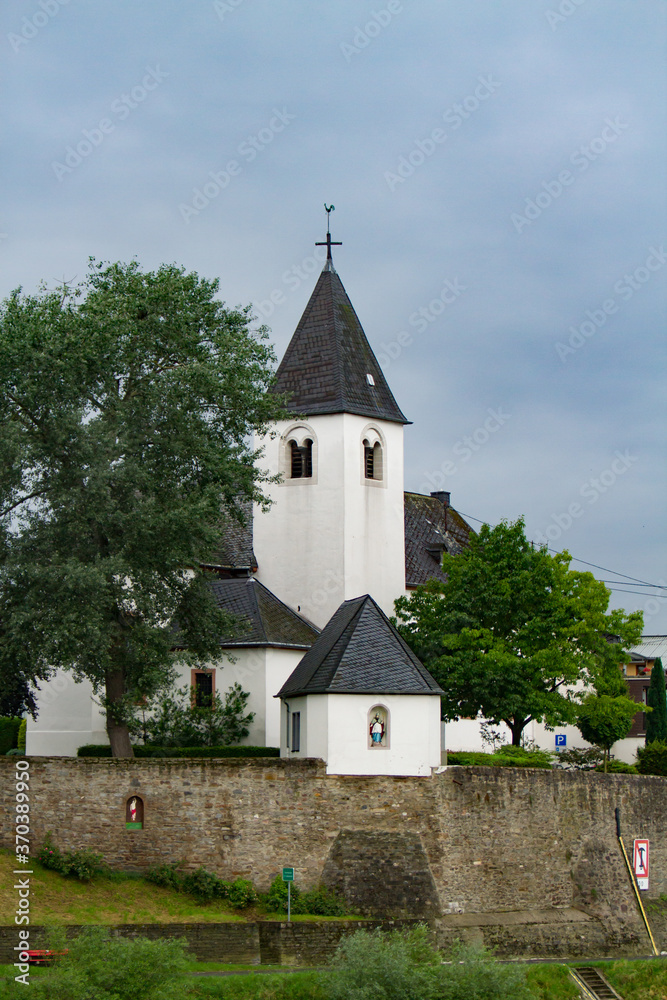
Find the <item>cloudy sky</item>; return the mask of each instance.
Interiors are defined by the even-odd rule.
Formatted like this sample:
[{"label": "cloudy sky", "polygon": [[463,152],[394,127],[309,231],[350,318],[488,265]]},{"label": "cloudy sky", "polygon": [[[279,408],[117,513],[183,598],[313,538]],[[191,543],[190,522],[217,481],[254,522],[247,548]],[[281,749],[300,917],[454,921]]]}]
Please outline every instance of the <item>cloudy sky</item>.
[{"label": "cloudy sky", "polygon": [[4,75],[4,205],[0,219],[0,294],[84,277],[89,255],[107,261],[137,259],[148,269],[168,261],[220,280],[222,297],[231,305],[253,303],[282,355],[322,266],[313,244],[325,234],[324,202],[334,205],[335,264],[400,405],[413,423],[406,431],[406,486],[420,492],[447,488],[461,513],[492,523],[524,514],[529,535],[601,568],[595,574],[614,583],[613,606],[645,609],[645,633],[667,633],[667,591],[633,586],[629,578],[667,588],[665,520],[665,206],[665,0],[198,0],[97,0],[4,0],[0,20]]}]

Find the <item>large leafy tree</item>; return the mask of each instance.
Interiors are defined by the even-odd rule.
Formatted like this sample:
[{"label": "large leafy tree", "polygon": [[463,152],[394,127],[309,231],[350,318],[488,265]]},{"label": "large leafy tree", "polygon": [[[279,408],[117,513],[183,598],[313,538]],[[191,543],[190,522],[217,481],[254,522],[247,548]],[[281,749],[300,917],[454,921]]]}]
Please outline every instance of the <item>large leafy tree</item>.
[{"label": "large leafy tree", "polygon": [[657,658],[653,665],[647,699],[647,705],[653,710],[648,714],[646,728],[646,744],[656,741],[667,742],[667,710],[665,676],[661,658]]},{"label": "large leafy tree", "polygon": [[135,701],[158,690],[173,663],[174,627],[194,663],[204,663],[219,652],[218,637],[230,620],[217,608],[201,572],[219,541],[221,520],[237,511],[240,499],[262,501],[260,473],[249,441],[282,414],[280,399],[268,392],[273,358],[264,330],[251,332],[249,309],[229,310],[216,297],[218,285],[170,265],[144,274],[136,263],[104,265],[93,262],[82,286],[28,296],[16,291],[0,309],[0,676],[35,682],[62,667],[91,680],[105,707],[113,755],[132,755],[127,726]]},{"label": "large leafy tree", "polygon": [[[556,725],[577,720],[576,686],[582,682],[613,696],[623,693],[623,679],[619,669],[624,650],[637,641],[642,628],[642,613],[607,612],[610,592],[589,573],[570,571],[568,553],[551,556],[545,548],[536,548],[526,539],[523,518],[513,523],[503,522],[493,529],[485,524],[460,555],[443,555],[446,583],[434,581],[395,602],[399,631],[445,690],[442,702],[443,718],[476,717],[479,712],[494,723],[505,722],[511,731],[513,744],[519,745],[524,727],[533,719]],[[614,635],[621,641],[608,641]]]}]

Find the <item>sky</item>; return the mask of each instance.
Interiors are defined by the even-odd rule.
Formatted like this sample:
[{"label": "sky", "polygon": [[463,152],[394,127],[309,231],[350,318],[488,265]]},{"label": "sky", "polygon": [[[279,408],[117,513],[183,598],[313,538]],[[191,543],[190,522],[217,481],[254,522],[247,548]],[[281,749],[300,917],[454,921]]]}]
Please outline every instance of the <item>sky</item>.
[{"label": "sky", "polygon": [[280,359],[321,270],[327,205],[333,205],[334,263],[409,425],[405,435],[406,488],[420,492],[444,489],[473,526],[524,516],[528,537],[575,556],[572,566],[612,582],[611,606],[644,611],[644,633],[667,634],[665,406],[665,293],[667,258],[665,179],[667,5],[661,0],[304,0],[114,0],[4,0],[0,14],[3,92],[3,207],[0,216],[0,298],[21,284],[26,292],[84,279],[89,259],[137,261],[146,269],[173,262],[220,282],[220,296],[231,306],[253,304],[257,318],[267,324]]}]

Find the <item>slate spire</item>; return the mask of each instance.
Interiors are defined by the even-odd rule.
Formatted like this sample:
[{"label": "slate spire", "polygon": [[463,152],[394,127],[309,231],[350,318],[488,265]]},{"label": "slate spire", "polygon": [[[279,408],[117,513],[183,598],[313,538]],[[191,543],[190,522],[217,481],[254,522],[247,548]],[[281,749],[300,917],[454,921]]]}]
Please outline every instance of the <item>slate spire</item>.
[{"label": "slate spire", "polygon": [[409,423],[396,402],[367,339],[360,322],[332,262],[328,259],[279,367],[274,391],[288,395],[290,411],[305,415],[348,413],[405,424]]},{"label": "slate spire", "polygon": [[276,697],[284,697],[312,694],[443,694],[442,689],[407,645],[391,622],[369,595],[343,602],[287,680]]}]

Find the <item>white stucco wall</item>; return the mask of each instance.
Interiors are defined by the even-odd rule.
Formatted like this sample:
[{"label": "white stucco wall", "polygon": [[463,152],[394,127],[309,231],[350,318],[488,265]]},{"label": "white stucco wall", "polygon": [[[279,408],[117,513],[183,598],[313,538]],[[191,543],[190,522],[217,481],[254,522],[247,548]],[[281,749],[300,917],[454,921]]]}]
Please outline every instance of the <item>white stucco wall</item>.
[{"label": "white stucco wall", "polygon": [[[445,747],[447,751],[478,751],[491,752],[492,747],[483,743],[481,737],[481,727],[483,719],[462,719],[445,723]],[[556,726],[553,731],[547,730],[543,723],[537,723],[533,721],[527,725],[524,731],[524,741],[533,741],[539,748],[556,753],[555,734],[566,734],[566,749],[591,747],[584,739],[575,725]],[[644,739],[634,737],[618,741],[612,748],[611,753],[615,759],[636,765],[636,749],[644,744]],[[501,733],[506,743],[511,743],[511,732],[504,723],[490,726],[493,730]]]},{"label": "white stucco wall", "polygon": [[[215,670],[215,690],[222,696],[235,683],[239,683],[244,691],[249,692],[248,710],[256,713],[248,736],[241,742],[246,745],[280,747],[280,700],[274,697],[295,668],[306,651],[266,647],[250,647],[230,650],[233,660],[223,659],[209,665]],[[179,687],[190,684],[190,668],[184,666],[180,671]]]},{"label": "white stucco wall", "polygon": [[26,733],[26,751],[27,755],[75,756],[79,747],[86,744],[108,744],[105,716],[93,699],[92,685],[87,680],[77,684],[70,673],[58,670],[49,682],[41,681],[37,698],[38,714],[36,721],[28,717]]},{"label": "white stucco wall", "polygon": [[[316,416],[304,422],[280,422],[275,439],[262,438],[266,457],[259,463],[273,473],[287,472],[286,442],[294,428],[299,439],[309,436],[314,440],[312,479],[288,479],[266,488],[274,504],[266,514],[256,507],[254,518],[254,547],[259,567],[257,577],[263,584],[322,628],[343,601],[369,592],[386,613],[393,614],[393,602],[405,589],[403,502],[403,425],[346,414]],[[375,428],[383,441],[383,480],[365,480],[363,473],[363,438]]]},{"label": "white stucco wall", "polygon": [[[40,683],[37,720],[28,719],[26,738],[26,752],[30,755],[75,756],[79,747],[86,744],[108,744],[105,716],[94,700],[90,682],[75,683],[71,675],[59,670],[50,681]],[[237,681],[249,695],[248,710],[255,713],[248,737],[242,741],[245,745],[280,746],[280,700],[274,697],[304,654],[304,650],[296,650],[261,647],[232,650],[234,661],[222,658],[209,666],[215,670],[215,691],[222,695]],[[181,663],[177,668],[176,688],[191,687],[191,667]]]},{"label": "white stucco wall", "polygon": [[[441,762],[440,698],[432,695],[344,695],[328,694],[288,699],[291,712],[301,711],[301,751],[297,754],[287,749],[286,714],[283,706],[281,756],[318,757],[326,761],[328,774],[428,776]],[[368,730],[368,712],[378,703],[389,711],[389,746],[375,748],[369,747]]]}]

